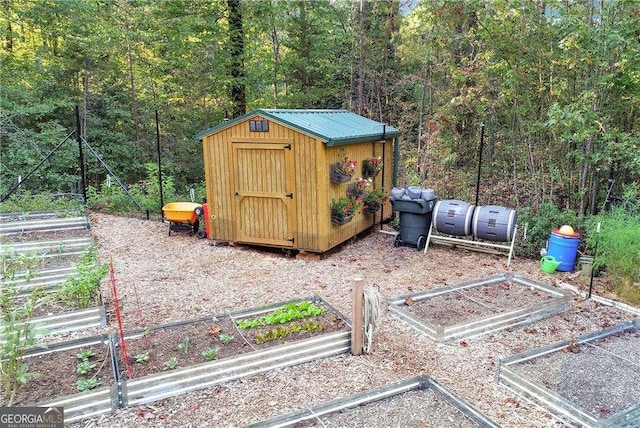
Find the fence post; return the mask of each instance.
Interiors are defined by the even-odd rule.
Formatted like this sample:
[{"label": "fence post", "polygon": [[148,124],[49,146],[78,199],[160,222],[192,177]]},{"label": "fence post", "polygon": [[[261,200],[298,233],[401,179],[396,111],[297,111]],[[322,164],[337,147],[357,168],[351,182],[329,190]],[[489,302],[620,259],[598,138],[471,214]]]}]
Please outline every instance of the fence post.
[{"label": "fence post", "polygon": [[351,351],[353,355],[362,355],[363,339],[363,291],[364,283],[363,278],[359,277],[354,278],[353,297],[352,325],[351,340]]}]

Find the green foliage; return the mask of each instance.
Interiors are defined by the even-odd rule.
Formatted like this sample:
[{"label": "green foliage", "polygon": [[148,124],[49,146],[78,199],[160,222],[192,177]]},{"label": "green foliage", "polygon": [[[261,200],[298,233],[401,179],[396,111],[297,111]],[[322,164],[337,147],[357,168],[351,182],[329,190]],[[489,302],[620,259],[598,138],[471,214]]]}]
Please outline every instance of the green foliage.
[{"label": "green foliage", "polygon": [[188,352],[189,346],[189,337],[184,337],[181,342],[177,346],[177,348],[183,352],[185,354],[189,353]]},{"label": "green foliage", "polygon": [[170,357],[164,364],[164,370],[172,370],[176,368],[178,364],[178,359],[175,357]]},{"label": "green foliage", "polygon": [[320,331],[324,329],[324,325],[313,320],[309,320],[301,323],[294,322],[287,326],[279,326],[275,328],[267,330],[266,332],[257,334],[255,338],[257,344],[261,344],[270,341],[283,339],[290,335],[300,333]]},{"label": "green foliage", "polygon": [[90,358],[95,356],[95,352],[91,350],[85,350],[81,352],[77,354],[76,353],[76,358],[82,361],[88,361],[89,359]]},{"label": "green foliage", "polygon": [[233,340],[234,336],[230,334],[220,334],[219,336],[219,340],[225,345],[229,343]]},{"label": "green foliage", "polygon": [[83,392],[91,390],[96,388],[100,386],[100,385],[99,381],[95,378],[89,378],[85,379],[78,379],[77,382],[77,389],[79,392]]},{"label": "green foliage", "polygon": [[149,356],[148,352],[143,352],[145,353],[140,353],[135,356],[135,361],[138,363],[144,363],[148,362],[149,358]]},{"label": "green foliage", "polygon": [[80,375],[86,375],[90,373],[96,366],[95,364],[91,364],[89,361],[85,360],[81,361],[77,364],[77,366],[76,373]]},{"label": "green foliage", "polygon": [[0,286],[0,302],[3,318],[0,330],[4,336],[4,342],[0,343],[0,371],[2,375],[2,386],[6,401],[6,405],[11,406],[14,400],[18,389],[28,382],[29,378],[38,377],[37,373],[29,372],[27,364],[22,361],[25,351],[36,344],[36,336],[38,332],[30,322],[36,308],[42,303],[43,295],[40,290],[34,290],[27,296],[19,301],[17,297],[18,291],[15,282],[15,274],[19,269],[30,265],[29,259],[25,257],[9,258],[3,255],[2,263],[5,268],[2,274],[2,282]]},{"label": "green foliage", "polygon": [[547,247],[548,238],[552,231],[559,228],[563,225],[571,225],[577,232],[584,231],[584,218],[572,210],[561,210],[556,205],[549,203],[543,203],[537,208],[525,207],[518,210],[518,222],[522,228],[527,227],[527,239],[516,243],[518,252],[524,255],[536,258],[540,256],[540,250]]},{"label": "green foliage", "polygon": [[98,264],[96,257],[96,250],[92,248],[83,253],[80,264],[76,264],[78,275],[73,277],[69,277],[56,294],[58,299],[73,307],[86,308],[91,304],[99,293],[100,282],[109,270],[107,264]]},{"label": "green foliage", "polygon": [[205,359],[209,361],[214,360],[218,358],[218,355],[219,349],[208,348],[203,351],[202,350],[202,354],[205,358]]},{"label": "green foliage", "polygon": [[340,215],[349,216],[354,214],[363,204],[361,199],[353,196],[343,196],[336,199],[331,199],[331,210],[333,215]]},{"label": "green foliage", "polygon": [[28,190],[18,190],[0,205],[0,212],[13,213],[22,213],[50,211],[59,212],[75,212],[79,214],[84,213],[85,209],[80,198],[74,197],[70,195],[62,195],[55,197],[50,194],[35,194]]},{"label": "green foliage", "polygon": [[[606,268],[608,274],[616,280],[617,290],[620,294],[628,294],[628,298],[635,304],[640,303],[640,288],[632,284],[640,281],[640,200],[636,194],[632,195],[627,192],[626,204],[619,207],[613,207],[610,212],[591,217],[588,223],[587,243],[590,254],[595,256],[593,264],[594,269]],[[600,233],[597,232],[597,223],[601,224]]]},{"label": "green foliage", "polygon": [[327,309],[323,306],[318,306],[309,301],[305,301],[297,304],[293,302],[288,304],[283,307],[270,312],[263,316],[252,319],[240,320],[236,323],[240,329],[254,328],[266,325],[283,324],[295,320],[304,318],[317,316],[323,314]]}]

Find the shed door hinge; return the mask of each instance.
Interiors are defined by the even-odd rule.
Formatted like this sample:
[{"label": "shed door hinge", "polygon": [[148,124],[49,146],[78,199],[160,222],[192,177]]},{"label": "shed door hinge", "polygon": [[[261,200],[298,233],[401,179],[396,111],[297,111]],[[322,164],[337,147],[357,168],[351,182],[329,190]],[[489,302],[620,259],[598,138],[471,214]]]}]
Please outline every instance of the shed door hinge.
[{"label": "shed door hinge", "polygon": [[293,199],[293,193],[288,193],[284,195],[287,197]]},{"label": "shed door hinge", "polygon": [[293,238],[288,238],[287,241],[289,241],[293,243],[295,242],[295,238],[291,237]]},{"label": "shed door hinge", "polygon": [[291,150],[291,146],[292,148],[291,144],[287,144],[282,148]]}]

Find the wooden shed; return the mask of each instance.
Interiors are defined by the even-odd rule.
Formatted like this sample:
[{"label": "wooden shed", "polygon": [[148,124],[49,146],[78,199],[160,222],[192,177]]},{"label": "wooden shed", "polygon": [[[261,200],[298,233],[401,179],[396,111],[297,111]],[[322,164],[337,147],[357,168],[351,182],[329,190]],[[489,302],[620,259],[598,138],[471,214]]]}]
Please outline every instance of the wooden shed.
[{"label": "wooden shed", "polygon": [[331,208],[332,200],[346,196],[349,182],[335,183],[330,180],[330,165],[346,157],[356,162],[356,169],[351,182],[363,176],[363,161],[379,157],[382,161],[381,169],[368,186],[367,191],[378,189],[388,194],[394,183],[399,132],[394,128],[344,110],[323,110],[259,109],[196,134],[196,138],[202,141],[208,206],[209,239],[238,243],[262,245],[316,253],[324,252],[391,216],[391,205],[385,200],[380,210],[372,215],[359,210],[349,223],[339,226],[332,223]]}]

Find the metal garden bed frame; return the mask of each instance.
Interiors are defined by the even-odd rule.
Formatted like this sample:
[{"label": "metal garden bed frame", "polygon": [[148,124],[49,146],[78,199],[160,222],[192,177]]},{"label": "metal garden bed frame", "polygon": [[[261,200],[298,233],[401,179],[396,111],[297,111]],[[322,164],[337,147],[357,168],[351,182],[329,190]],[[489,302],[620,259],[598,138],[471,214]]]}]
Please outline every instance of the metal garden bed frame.
[{"label": "metal garden bed frame", "polygon": [[478,426],[488,428],[495,428],[499,426],[461,399],[446,389],[433,379],[424,375],[417,376],[342,398],[267,420],[250,425],[250,427],[271,428],[297,426],[303,422],[315,420],[322,416],[393,397],[407,392],[431,389],[442,398],[459,410],[467,417],[478,424]]},{"label": "metal garden bed frame", "polygon": [[[565,293],[542,283],[509,273],[504,273],[483,279],[467,282],[452,286],[448,286],[428,291],[415,293],[392,298],[388,300],[388,310],[391,315],[405,322],[435,341],[446,341],[450,340],[475,337],[480,335],[534,322],[569,310],[571,302],[571,297]],[[516,310],[483,317],[469,322],[448,326],[435,324],[415,315],[403,308],[407,306],[406,302],[409,297],[415,303],[431,298],[471,288],[490,285],[497,285],[509,281],[524,286],[534,288],[551,296],[551,299],[543,303],[532,304]]]},{"label": "metal garden bed frame", "polygon": [[94,246],[93,238],[89,237],[75,238],[55,240],[45,241],[34,241],[3,246],[0,250],[0,255],[21,254],[35,254],[39,259],[60,256],[66,256],[79,255],[88,249]]},{"label": "metal garden bed frame", "polygon": [[[122,390],[120,406],[139,405],[178,395],[282,367],[286,367],[347,352],[351,346],[351,330],[345,331],[324,334],[319,336],[244,354],[234,357],[213,361],[129,380],[119,380],[119,386]],[[316,304],[322,304],[335,313],[350,327],[350,321],[320,297],[314,297],[278,303],[247,310],[215,316],[218,319],[229,318],[233,320],[261,315],[293,302],[311,301]],[[169,328],[204,321],[210,321],[213,317],[205,317],[195,320],[164,325],[153,329]],[[142,336],[143,330],[124,335],[125,340]],[[119,344],[119,335],[115,335],[113,343]]]},{"label": "metal garden bed frame", "polygon": [[[30,319],[27,323],[35,326],[37,338],[45,336],[37,331],[45,331],[47,336],[58,334],[83,331],[92,328],[101,327],[107,325],[106,313],[104,305],[83,309],[74,310],[37,318]],[[5,342],[5,334],[0,333],[0,344]],[[0,321],[0,331],[4,325],[4,321]],[[17,322],[20,326],[25,322]]]},{"label": "metal garden bed frame", "polygon": [[640,402],[622,411],[605,418],[599,418],[587,413],[570,401],[542,385],[536,383],[517,373],[510,367],[551,353],[560,352],[572,345],[584,344],[624,332],[633,332],[640,331],[640,318],[631,321],[594,333],[579,336],[576,341],[570,340],[556,343],[528,352],[515,355],[500,360],[499,371],[499,382],[503,383],[508,389],[548,412],[558,419],[573,426],[596,428],[597,427],[631,427],[640,425]]},{"label": "metal garden bed frame", "polygon": [[72,230],[90,229],[90,225],[88,217],[78,217],[48,218],[3,222],[0,223],[0,235],[5,235],[24,234],[38,232],[47,232],[58,231],[62,232]]},{"label": "metal garden bed frame", "polygon": [[35,348],[29,351],[25,355],[26,358],[36,356],[43,355],[102,344],[108,347],[111,360],[112,373],[114,377],[114,382],[111,386],[106,386],[82,393],[75,394],[41,402],[35,405],[42,407],[53,407],[60,406],[64,407],[64,413],[65,422],[73,422],[85,418],[100,415],[111,411],[116,408],[118,393],[116,387],[117,374],[113,360],[114,352],[113,344],[110,336],[104,334],[102,335],[85,338],[49,345],[45,348]]},{"label": "metal garden bed frame", "polygon": [[[148,403],[271,370],[295,365],[348,352],[351,346],[351,329],[343,331],[319,335],[319,336],[232,357],[147,376],[126,380],[120,378],[116,352],[120,337],[114,334],[97,336],[50,345],[46,349],[34,348],[26,353],[26,357],[40,355],[103,343],[110,347],[111,360],[114,377],[113,385],[78,394],[63,397],[37,404],[39,406],[63,406],[65,410],[65,422],[71,422],[98,415],[120,408]],[[320,297],[313,297],[278,303],[248,310],[225,314],[215,318],[231,317],[235,319],[244,318],[262,314],[292,302],[310,301],[324,305],[337,315],[350,327],[350,321]],[[157,329],[190,324],[214,318],[210,316],[192,320],[179,322],[156,327]],[[126,335],[124,339],[136,337],[142,334],[143,329]]]}]

